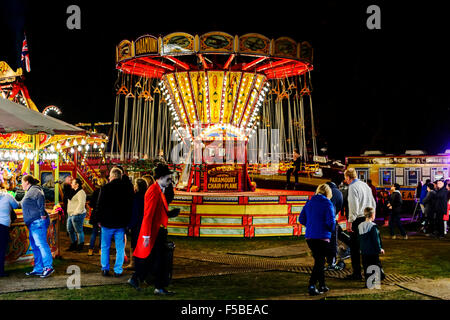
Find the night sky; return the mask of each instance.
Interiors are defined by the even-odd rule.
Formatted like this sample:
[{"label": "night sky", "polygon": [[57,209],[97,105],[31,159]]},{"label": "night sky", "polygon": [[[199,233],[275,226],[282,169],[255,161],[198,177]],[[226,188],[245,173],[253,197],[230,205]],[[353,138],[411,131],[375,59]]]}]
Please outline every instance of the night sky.
[{"label": "night sky", "polygon": [[[330,157],[342,159],[346,156],[357,155],[364,150],[379,150],[399,154],[408,149],[424,149],[432,155],[450,149],[450,96],[449,79],[450,63],[448,47],[450,26],[444,9],[437,4],[424,6],[401,2],[367,1],[344,3],[348,1],[277,1],[267,2],[245,1],[185,1],[181,3],[170,1],[126,1],[119,6],[108,3],[94,5],[92,1],[60,1],[53,3],[45,1],[2,0],[0,15],[1,22],[0,60],[6,60],[14,70],[19,67],[23,31],[26,31],[30,51],[31,73],[26,75],[26,83],[31,97],[41,111],[48,105],[58,105],[64,113],[63,120],[71,123],[102,121],[112,121],[114,115],[115,47],[122,39],[133,40],[144,34],[163,35],[178,31],[199,34],[211,31],[223,31],[236,36],[251,32],[260,33],[270,38],[288,36],[298,41],[308,40],[314,48],[314,70],[311,74],[312,78],[316,125],[319,135],[319,149],[327,143]],[[369,30],[366,26],[367,8],[371,3],[381,7],[381,30]],[[70,30],[66,28],[67,6],[77,4],[81,9],[81,30]]]}]

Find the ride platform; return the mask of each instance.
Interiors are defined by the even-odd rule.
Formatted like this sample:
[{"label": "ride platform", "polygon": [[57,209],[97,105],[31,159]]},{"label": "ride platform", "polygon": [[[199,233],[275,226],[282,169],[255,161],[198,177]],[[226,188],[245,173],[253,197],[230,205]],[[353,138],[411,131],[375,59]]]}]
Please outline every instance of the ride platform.
[{"label": "ride platform", "polygon": [[178,217],[169,219],[168,229],[169,235],[200,237],[250,237],[248,238],[267,236],[299,236],[305,232],[298,222],[298,217],[304,206],[314,193],[307,191],[277,190],[270,189],[257,189],[253,192],[194,192],[176,191],[174,199],[169,208],[180,208],[180,213]]}]

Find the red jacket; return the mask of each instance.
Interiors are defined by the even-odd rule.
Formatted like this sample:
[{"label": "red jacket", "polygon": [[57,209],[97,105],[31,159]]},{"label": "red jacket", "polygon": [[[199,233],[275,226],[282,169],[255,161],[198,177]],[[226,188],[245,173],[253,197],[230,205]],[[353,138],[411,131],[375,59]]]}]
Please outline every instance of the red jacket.
[{"label": "red jacket", "polygon": [[[167,228],[168,218],[167,214],[168,210],[168,206],[164,195],[158,183],[156,182],[151,185],[145,193],[144,206],[144,214],[139,236],[135,250],[133,254],[135,257],[142,258],[147,258],[151,252],[157,237],[159,229],[161,225]],[[146,248],[144,245],[144,237],[150,236],[150,243]]]}]

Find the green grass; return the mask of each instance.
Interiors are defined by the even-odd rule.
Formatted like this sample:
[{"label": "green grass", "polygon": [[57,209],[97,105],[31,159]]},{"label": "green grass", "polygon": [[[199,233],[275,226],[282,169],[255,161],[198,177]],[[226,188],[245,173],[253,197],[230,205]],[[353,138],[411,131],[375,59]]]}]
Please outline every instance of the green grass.
[{"label": "green grass", "polygon": [[397,290],[391,291],[381,293],[367,294],[361,294],[347,295],[336,297],[327,297],[326,300],[439,300],[427,296],[406,290]]},{"label": "green grass", "polygon": [[[169,288],[177,293],[175,296],[159,297],[153,295],[153,287],[148,287],[138,292],[126,284],[85,287],[78,289],[53,289],[4,294],[0,294],[0,300],[219,300],[249,300],[298,295],[306,293],[309,275],[297,273],[283,272],[257,272],[251,273],[182,279],[174,280]],[[415,294],[405,290],[389,291],[382,294],[373,289],[373,293],[354,295],[349,294],[338,297],[332,297],[326,298],[332,300],[407,300],[430,299],[420,294]],[[360,290],[363,284],[359,282],[351,282],[334,279],[327,279],[327,284],[332,290],[347,289]],[[301,296],[296,298],[304,300],[305,296]]]},{"label": "green grass", "polygon": [[[399,240],[383,239],[383,246],[386,252],[384,256],[381,256],[381,260],[386,272],[412,276],[417,276],[434,279],[445,278],[450,277],[450,250],[448,250],[450,243],[448,240],[440,240],[432,239],[421,235],[411,237],[407,240]],[[383,237],[389,237],[389,229],[383,226],[381,233]],[[407,226],[406,230],[411,232],[411,226]]]}]

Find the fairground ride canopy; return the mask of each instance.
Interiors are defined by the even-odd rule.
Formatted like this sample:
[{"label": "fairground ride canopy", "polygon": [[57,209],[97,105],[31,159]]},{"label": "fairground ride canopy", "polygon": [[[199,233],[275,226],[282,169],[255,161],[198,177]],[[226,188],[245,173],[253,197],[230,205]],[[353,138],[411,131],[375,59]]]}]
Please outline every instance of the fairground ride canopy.
[{"label": "fairground ride canopy", "polygon": [[[307,41],[297,42],[287,37],[271,39],[259,34],[246,34],[242,36],[235,36],[222,32],[211,32],[201,35],[194,35],[178,32],[157,38],[150,35],[141,36],[134,41],[124,40],[116,47],[116,67],[125,74],[129,74],[145,78],[160,79],[158,92],[169,107],[177,126],[192,128],[198,126],[203,128],[212,126],[225,128],[235,136],[247,136],[248,129],[253,127],[257,119],[257,114],[270,88],[269,80],[298,76],[312,70],[313,49]],[[133,95],[123,83],[118,93]],[[142,88],[140,97],[151,98],[150,92]],[[135,81],[135,86],[141,86],[140,82]]]}]

